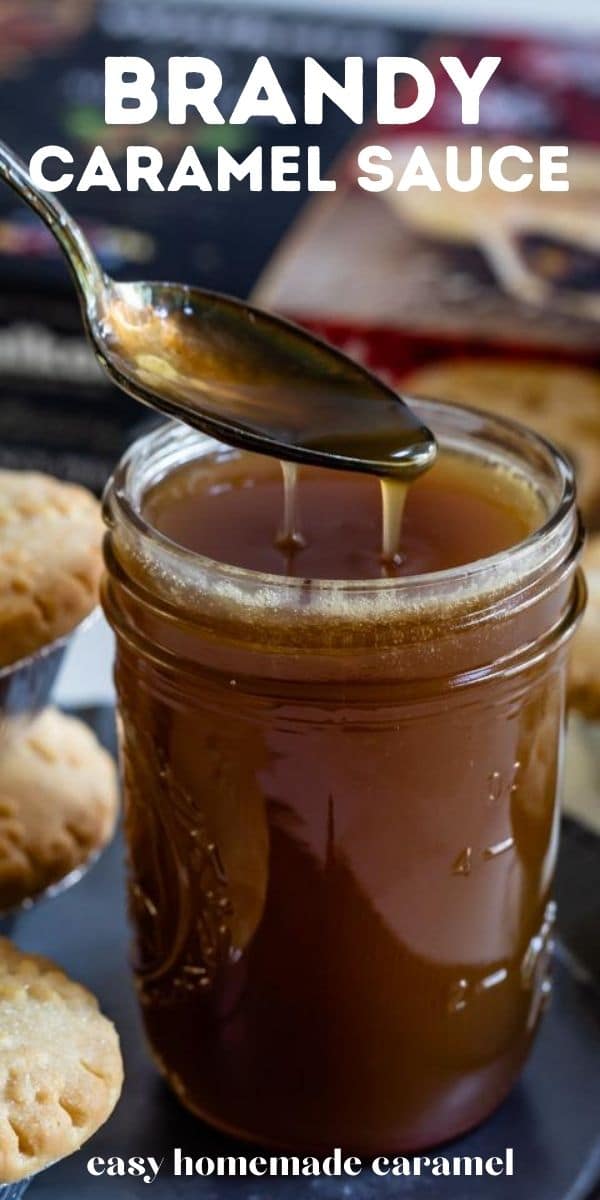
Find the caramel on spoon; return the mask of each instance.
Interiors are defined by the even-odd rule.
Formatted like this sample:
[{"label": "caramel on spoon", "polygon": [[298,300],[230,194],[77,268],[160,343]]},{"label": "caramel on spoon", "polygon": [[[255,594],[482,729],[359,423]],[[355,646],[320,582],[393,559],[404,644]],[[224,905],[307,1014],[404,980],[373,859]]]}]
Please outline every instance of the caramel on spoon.
[{"label": "caramel on spoon", "polygon": [[35,186],[26,166],[0,141],[0,176],[34,209],[55,236],[68,261],[78,292],[85,326],[101,365],[120,388],[142,402],[230,444],[293,461],[366,472],[405,483],[432,464],[436,451],[435,438],[399,396],[366,369],[292,323],[224,295],[182,285],[159,282],[116,282],[104,273],[81,229],[54,196]]}]

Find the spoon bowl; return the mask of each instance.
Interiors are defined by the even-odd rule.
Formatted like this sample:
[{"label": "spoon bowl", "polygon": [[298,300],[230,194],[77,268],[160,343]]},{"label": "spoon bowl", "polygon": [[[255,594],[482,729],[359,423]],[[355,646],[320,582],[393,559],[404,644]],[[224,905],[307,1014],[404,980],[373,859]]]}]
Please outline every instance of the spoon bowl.
[{"label": "spoon bowl", "polygon": [[160,282],[116,282],[104,273],[81,229],[56,199],[35,186],[25,165],[0,141],[0,176],[35,210],[53,233],[67,258],[78,291],[85,327],[101,365],[116,385],[140,401],[232,445],[272,455],[283,460],[362,471],[407,482],[431,465],[437,452],[434,437],[396,392],[359,364],[292,323],[231,297],[179,284]]},{"label": "spoon bowl", "polygon": [[102,310],[87,328],[101,363],[119,386],[134,397],[227,443],[294,461],[410,478],[429,466],[436,451],[432,436],[398,395],[365,369],[296,325],[230,297],[178,284],[152,283],[109,283],[104,293]]}]

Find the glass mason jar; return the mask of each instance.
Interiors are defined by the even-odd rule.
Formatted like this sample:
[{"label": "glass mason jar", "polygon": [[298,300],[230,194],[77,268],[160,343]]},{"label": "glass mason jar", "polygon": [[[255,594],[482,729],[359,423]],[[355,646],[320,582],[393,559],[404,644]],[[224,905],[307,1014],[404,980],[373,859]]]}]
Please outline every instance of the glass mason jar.
[{"label": "glass mason jar", "polygon": [[117,637],[116,671],[124,771],[131,910],[137,941],[136,977],[145,1026],[156,1061],[185,1105],[214,1125],[264,1144],[306,1151],[338,1145],[361,1153],[416,1150],[453,1137],[483,1119],[505,1096],[524,1062],[550,990],[548,974],[554,915],[551,888],[557,846],[567,643],[583,604],[585,591],[576,565],[581,539],[570,467],[549,445],[515,425],[455,407],[414,401],[441,443],[519,471],[538,492],[546,516],[543,526],[520,545],[486,560],[429,575],[353,582],[307,581],[231,567],[182,549],[150,527],[143,513],[144,495],[168,472],[190,460],[217,462],[235,452],[183,427],[167,425],[138,442],[123,459],[107,489],[105,609]]}]

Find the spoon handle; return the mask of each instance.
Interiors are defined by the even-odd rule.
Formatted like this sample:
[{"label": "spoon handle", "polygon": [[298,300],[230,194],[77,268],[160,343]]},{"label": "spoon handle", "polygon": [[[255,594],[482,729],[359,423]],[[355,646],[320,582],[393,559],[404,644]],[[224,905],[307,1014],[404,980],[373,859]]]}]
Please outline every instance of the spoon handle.
[{"label": "spoon handle", "polygon": [[51,193],[46,192],[34,184],[26,164],[0,139],[0,177],[39,215],[59,244],[68,261],[78,292],[86,307],[90,307],[106,285],[104,273],[88,241],[80,227]]}]

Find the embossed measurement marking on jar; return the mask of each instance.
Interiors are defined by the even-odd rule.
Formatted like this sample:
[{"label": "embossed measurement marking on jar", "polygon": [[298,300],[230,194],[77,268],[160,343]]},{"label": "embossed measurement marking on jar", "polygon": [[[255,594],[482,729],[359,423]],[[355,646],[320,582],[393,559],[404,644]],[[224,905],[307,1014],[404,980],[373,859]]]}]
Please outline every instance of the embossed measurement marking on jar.
[{"label": "embossed measurement marking on jar", "polygon": [[462,850],[454,861],[452,869],[453,874],[458,875],[466,876],[470,875],[472,868],[472,856],[473,854],[472,847],[468,846]]},{"label": "embossed measurement marking on jar", "polygon": [[447,1008],[449,1013],[453,1015],[465,1010],[471,1002],[490,992],[495,988],[509,981],[509,970],[505,967],[499,967],[482,978],[477,980],[470,980],[464,977],[451,984],[448,995]]},{"label": "embossed measurement marking on jar", "polygon": [[515,793],[518,787],[518,780],[521,764],[520,760],[515,760],[511,772],[504,776],[499,770],[494,770],[490,772],[487,778],[487,784],[488,790],[486,799],[488,804],[493,805],[498,803],[502,800]]},{"label": "embossed measurement marking on jar", "polygon": [[[454,861],[452,867],[452,874],[466,876],[471,874],[474,864],[474,852],[473,847],[467,845],[458,855]],[[481,858],[485,861],[490,861],[508,852],[514,848],[514,838],[510,836],[485,848],[481,853]]]},{"label": "embossed measurement marking on jar", "polygon": [[514,838],[510,836],[503,840],[488,847],[487,846],[483,852],[483,856],[486,861],[497,857],[511,850],[514,846]]}]

